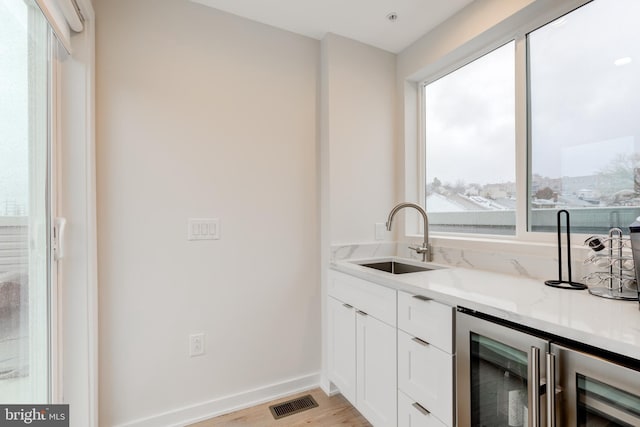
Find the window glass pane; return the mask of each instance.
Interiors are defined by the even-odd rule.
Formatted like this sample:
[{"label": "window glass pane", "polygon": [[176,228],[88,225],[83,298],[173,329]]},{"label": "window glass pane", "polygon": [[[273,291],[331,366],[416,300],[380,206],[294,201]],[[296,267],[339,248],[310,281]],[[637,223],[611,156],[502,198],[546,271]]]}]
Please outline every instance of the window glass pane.
[{"label": "window glass pane", "polygon": [[515,234],[515,122],[514,43],[511,42],[436,81],[425,86],[426,206],[429,216],[431,230],[491,234]]},{"label": "window glass pane", "polygon": [[640,78],[640,27],[636,24],[640,11],[640,3],[636,0],[596,0],[528,35],[529,61],[531,156],[529,207],[529,229],[533,231],[554,231],[556,226],[555,211],[566,208],[571,211],[572,231],[586,233],[605,233],[612,227],[626,228],[640,213],[640,144]]},{"label": "window glass pane", "polygon": [[37,6],[31,1],[0,0],[0,403],[47,403],[49,394],[48,345],[48,205],[47,201],[48,151],[48,25]]}]

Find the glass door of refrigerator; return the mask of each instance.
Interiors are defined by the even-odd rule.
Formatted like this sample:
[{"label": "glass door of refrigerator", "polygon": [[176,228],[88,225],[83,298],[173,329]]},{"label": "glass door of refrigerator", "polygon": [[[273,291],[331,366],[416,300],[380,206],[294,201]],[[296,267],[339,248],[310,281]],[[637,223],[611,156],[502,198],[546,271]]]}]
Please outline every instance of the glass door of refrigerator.
[{"label": "glass door of refrigerator", "polygon": [[523,426],[528,415],[527,389],[528,353],[482,335],[471,333],[471,426]]},{"label": "glass door of refrigerator", "polygon": [[612,362],[596,356],[558,346],[553,344],[552,349],[558,359],[557,369],[560,374],[560,406],[562,410],[556,416],[557,425],[575,425],[579,427],[633,427],[640,426],[640,372]]},{"label": "glass door of refrigerator", "polygon": [[[535,420],[543,420],[545,414],[542,408],[540,396],[540,379],[545,377],[545,367],[541,360],[531,358],[533,353],[545,354],[548,344],[545,340],[498,324],[463,313],[458,312],[456,320],[456,337],[458,397],[458,425],[477,427],[493,427],[497,426],[516,427],[537,425]],[[535,404],[529,394],[537,386],[538,395]],[[534,422],[529,421],[536,414]]]},{"label": "glass door of refrigerator", "polygon": [[577,374],[577,390],[578,394],[577,407],[578,426],[591,427],[591,426],[626,427],[640,426],[640,397],[586,376]]}]

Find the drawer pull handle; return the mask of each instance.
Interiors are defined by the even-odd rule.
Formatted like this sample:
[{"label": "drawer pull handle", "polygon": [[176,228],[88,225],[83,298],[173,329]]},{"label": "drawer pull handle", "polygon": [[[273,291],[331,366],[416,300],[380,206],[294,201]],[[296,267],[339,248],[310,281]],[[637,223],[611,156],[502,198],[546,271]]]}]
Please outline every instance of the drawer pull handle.
[{"label": "drawer pull handle", "polygon": [[419,338],[415,337],[413,337],[412,340],[413,341],[423,346],[429,346],[429,343]]},{"label": "drawer pull handle", "polygon": [[349,304],[344,303],[343,306],[344,307],[348,309],[354,308],[353,307],[353,306]]},{"label": "drawer pull handle", "polygon": [[428,297],[420,295],[413,295],[413,298],[423,301],[430,301],[433,299]]},{"label": "drawer pull handle", "polygon": [[423,406],[416,402],[411,405],[424,415],[429,415],[430,413],[430,411],[423,407]]},{"label": "drawer pull handle", "polygon": [[357,310],[356,313],[362,316],[368,316],[368,314],[367,313],[360,310]]}]

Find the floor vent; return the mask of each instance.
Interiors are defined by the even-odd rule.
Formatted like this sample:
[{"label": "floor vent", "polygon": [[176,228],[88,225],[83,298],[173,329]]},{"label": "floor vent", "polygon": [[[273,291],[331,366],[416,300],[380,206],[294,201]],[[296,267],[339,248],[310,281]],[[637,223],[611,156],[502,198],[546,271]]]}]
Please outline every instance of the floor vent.
[{"label": "floor vent", "polygon": [[269,408],[275,420],[298,413],[318,406],[318,404],[311,395],[306,395],[299,398],[284,402],[280,404],[270,406]]}]

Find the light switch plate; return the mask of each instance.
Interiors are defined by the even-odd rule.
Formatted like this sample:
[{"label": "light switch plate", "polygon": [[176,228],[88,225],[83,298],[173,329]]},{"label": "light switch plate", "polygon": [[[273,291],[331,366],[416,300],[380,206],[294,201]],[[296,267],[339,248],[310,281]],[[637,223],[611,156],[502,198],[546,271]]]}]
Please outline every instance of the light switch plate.
[{"label": "light switch plate", "polygon": [[220,222],[219,218],[189,218],[188,221],[187,240],[216,240],[220,239]]},{"label": "light switch plate", "polygon": [[387,232],[385,223],[375,223],[375,240],[384,240]]}]

